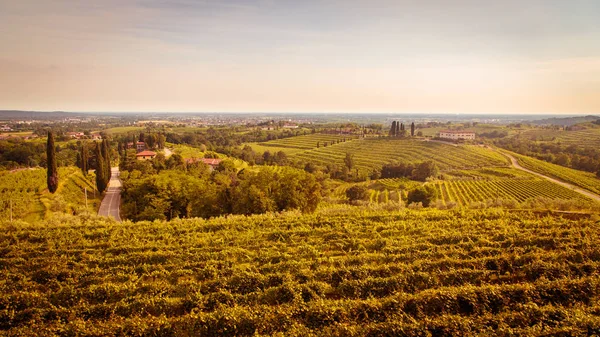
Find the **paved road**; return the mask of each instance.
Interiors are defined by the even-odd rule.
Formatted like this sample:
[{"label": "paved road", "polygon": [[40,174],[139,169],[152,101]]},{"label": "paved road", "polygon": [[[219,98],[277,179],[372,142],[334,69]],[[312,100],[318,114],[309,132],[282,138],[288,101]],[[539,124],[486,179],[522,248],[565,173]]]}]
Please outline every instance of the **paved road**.
[{"label": "paved road", "polygon": [[600,202],[600,196],[589,191],[578,187],[569,183],[564,182],[559,180],[539,173],[520,166],[517,159],[513,156],[507,153],[501,152],[504,155],[510,159],[512,166],[518,169],[535,175],[557,184],[558,184],[571,189],[592,199]]},{"label": "paved road", "polygon": [[107,191],[102,202],[99,210],[98,215],[103,216],[111,217],[120,222],[121,220],[120,214],[121,190],[121,182],[119,178],[119,167],[111,167],[111,177]]}]

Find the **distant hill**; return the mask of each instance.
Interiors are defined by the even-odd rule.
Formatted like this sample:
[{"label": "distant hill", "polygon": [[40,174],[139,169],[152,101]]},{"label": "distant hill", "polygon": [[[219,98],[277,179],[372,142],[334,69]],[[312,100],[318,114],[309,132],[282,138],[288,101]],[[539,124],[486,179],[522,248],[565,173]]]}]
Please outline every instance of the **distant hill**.
[{"label": "distant hill", "polygon": [[550,118],[538,120],[531,121],[531,124],[540,125],[550,125],[571,126],[577,124],[589,122],[593,122],[597,120],[600,120],[600,116],[588,115],[586,116],[576,116],[572,117],[554,118]]},{"label": "distant hill", "polygon": [[0,110],[0,120],[15,120],[19,119],[28,120],[43,120],[59,118],[63,118],[74,117],[82,114],[79,113],[75,113],[59,111],[46,112],[34,111],[8,110]]}]

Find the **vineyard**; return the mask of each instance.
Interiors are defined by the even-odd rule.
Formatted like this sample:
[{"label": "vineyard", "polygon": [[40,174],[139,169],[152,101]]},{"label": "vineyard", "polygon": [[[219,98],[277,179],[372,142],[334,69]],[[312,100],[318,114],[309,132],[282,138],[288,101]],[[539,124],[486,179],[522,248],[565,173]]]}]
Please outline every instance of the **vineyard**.
[{"label": "vineyard", "polygon": [[[501,167],[467,170],[447,171],[445,180],[439,180],[426,183],[433,184],[437,190],[438,199],[441,203],[440,206],[471,206],[478,203],[484,203],[498,201],[510,201],[514,207],[529,201],[540,199],[561,200],[566,200],[579,203],[584,208],[589,207],[592,200],[581,194],[565,187],[537,177],[529,173],[512,168]],[[406,192],[422,184],[403,178],[388,178],[367,182],[354,184],[350,183],[342,184],[335,188],[332,196],[340,200],[346,200],[345,193],[348,188],[355,185],[362,185],[369,189],[369,202],[373,203],[400,202],[399,198],[403,197],[402,202],[406,201]]]},{"label": "vineyard", "polygon": [[333,143],[337,144],[357,138],[357,135],[349,135],[327,134],[316,133],[316,134],[303,135],[260,143],[261,146],[265,146],[300,149],[307,150],[317,148],[317,144],[324,147]]},{"label": "vineyard", "polygon": [[546,180],[532,178],[525,180],[502,179],[494,180],[466,180],[446,181],[435,183],[439,198],[447,205],[452,204],[467,206],[473,203],[500,199],[507,200],[512,200],[518,203],[522,203],[530,199],[543,198],[558,200],[574,200],[586,203],[592,200],[574,191]]},{"label": "vineyard", "polygon": [[519,164],[525,168],[545,175],[550,176],[583,188],[600,195],[600,179],[591,173],[573,169],[550,163],[526,156],[513,153],[510,154],[516,158],[517,158]]},{"label": "vineyard", "polygon": [[563,218],[558,214],[514,213],[500,209],[443,211],[433,210],[376,211],[331,209],[312,215],[291,213],[166,222],[116,223],[102,218],[64,216],[36,224],[4,223],[0,232],[0,328],[6,335],[185,336],[254,336],[259,335],[304,336],[454,336],[512,335],[533,336],[600,335],[600,223],[597,216],[580,215]]},{"label": "vineyard", "polygon": [[364,172],[370,172],[375,169],[380,169],[384,164],[396,161],[415,163],[433,159],[441,170],[495,166],[507,166],[507,160],[501,155],[491,150],[476,146],[454,146],[436,142],[428,142],[413,140],[368,139],[348,141],[331,146],[295,153],[290,157],[325,165],[333,163],[343,166],[346,153],[353,155],[356,168]]},{"label": "vineyard", "polygon": [[544,129],[532,129],[523,132],[521,136],[540,141],[550,141],[562,144],[563,145],[578,145],[576,146],[595,148],[600,147],[600,128],[596,127],[597,128],[590,128],[581,130],[571,131]]},{"label": "vineyard", "polygon": [[92,177],[85,178],[79,169],[72,167],[60,167],[59,172],[59,188],[55,194],[51,194],[47,191],[46,178],[46,171],[42,169],[29,169],[11,173],[6,171],[0,173],[0,219],[10,219],[11,207],[13,219],[24,219],[28,221],[34,221],[45,217],[52,212],[72,212],[84,206],[84,188],[88,189],[88,206],[90,210],[96,210],[100,203],[100,195],[94,196],[95,183]]}]

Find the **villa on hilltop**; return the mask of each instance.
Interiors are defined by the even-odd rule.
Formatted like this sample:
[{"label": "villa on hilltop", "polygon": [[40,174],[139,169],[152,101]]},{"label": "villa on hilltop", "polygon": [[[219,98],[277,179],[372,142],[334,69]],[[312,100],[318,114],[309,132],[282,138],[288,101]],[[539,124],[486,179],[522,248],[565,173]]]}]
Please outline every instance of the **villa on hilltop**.
[{"label": "villa on hilltop", "polygon": [[439,138],[449,139],[456,140],[462,139],[469,140],[474,140],[475,138],[475,132],[471,131],[463,130],[441,130],[439,133]]}]

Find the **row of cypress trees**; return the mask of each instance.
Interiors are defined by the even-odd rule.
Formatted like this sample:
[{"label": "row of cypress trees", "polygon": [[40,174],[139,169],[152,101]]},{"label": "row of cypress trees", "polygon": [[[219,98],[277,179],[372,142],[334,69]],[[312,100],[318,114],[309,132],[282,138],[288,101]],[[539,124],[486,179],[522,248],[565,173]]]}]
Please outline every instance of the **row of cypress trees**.
[{"label": "row of cypress trees", "polygon": [[[405,125],[402,123],[395,121],[393,121],[389,132],[389,136],[392,137],[401,137],[406,136]],[[412,124],[411,122],[411,127],[410,131],[411,131],[410,135],[414,137],[415,131],[415,126],[414,121]]]},{"label": "row of cypress trees", "polygon": [[[108,140],[104,139],[99,143],[95,141],[96,171],[96,183],[98,191],[101,192],[105,191],[108,185],[111,175],[111,171],[110,150]],[[48,189],[51,193],[55,193],[58,187],[58,174],[55,143],[54,135],[52,131],[48,131],[47,144],[47,185]],[[84,175],[87,175],[88,171],[88,164],[89,160],[88,155],[87,143],[83,142],[77,156],[77,164],[81,169]]]}]

